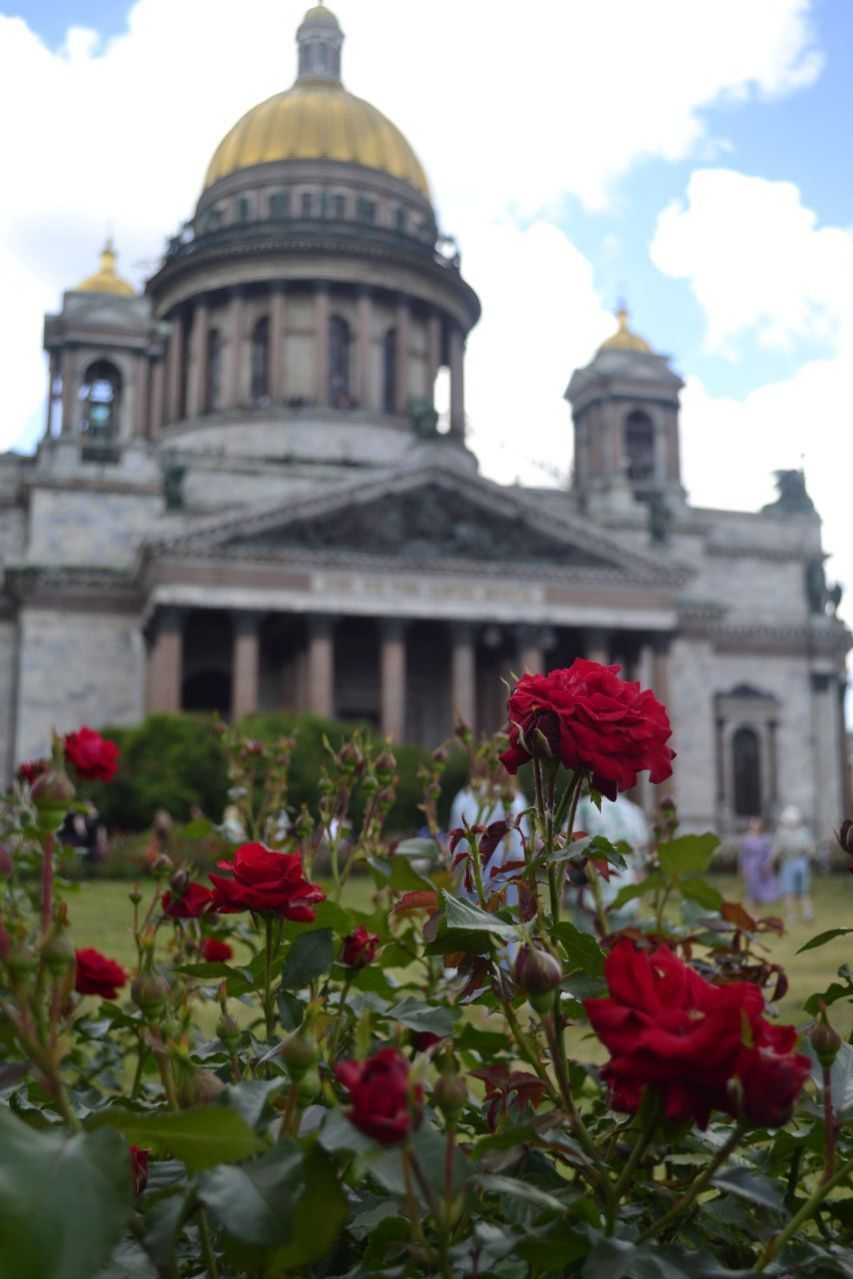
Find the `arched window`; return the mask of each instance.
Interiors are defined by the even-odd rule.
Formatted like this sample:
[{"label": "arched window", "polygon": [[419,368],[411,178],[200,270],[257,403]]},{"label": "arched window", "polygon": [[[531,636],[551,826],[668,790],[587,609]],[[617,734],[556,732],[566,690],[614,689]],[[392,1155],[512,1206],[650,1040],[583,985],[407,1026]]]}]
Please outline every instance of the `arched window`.
[{"label": "arched window", "polygon": [[269,397],[269,321],[267,317],[262,317],[254,326],[251,337],[251,398],[253,402],[265,400]]},{"label": "arched window", "polygon": [[219,411],[222,407],[222,344],[220,331],[215,328],[211,328],[208,333],[207,344],[207,384],[205,390],[205,408],[207,412]]},{"label": "arched window", "polygon": [[385,333],[382,344],[382,408],[387,413],[394,413],[396,409],[396,356],[397,340],[395,328],[391,328]]},{"label": "arched window", "polygon": [[642,483],[654,479],[655,470],[654,459],[654,428],[651,419],[642,410],[629,413],[625,423],[624,442],[627,473],[629,481]]},{"label": "arched window", "polygon": [[117,438],[119,431],[119,415],[122,385],[121,375],[113,364],[105,360],[97,360],[86,370],[79,394],[82,402],[82,413],[81,430],[92,442],[108,442]]},{"label": "arched window", "polygon": [[738,817],[749,817],[762,815],[761,757],[759,736],[755,729],[750,727],[740,727],[735,731],[732,741],[732,756],[734,780],[734,811]]},{"label": "arched window", "polygon": [[342,317],[333,314],[329,321],[329,403],[336,407],[349,407],[351,403],[350,394],[350,354],[351,338],[349,326]]}]

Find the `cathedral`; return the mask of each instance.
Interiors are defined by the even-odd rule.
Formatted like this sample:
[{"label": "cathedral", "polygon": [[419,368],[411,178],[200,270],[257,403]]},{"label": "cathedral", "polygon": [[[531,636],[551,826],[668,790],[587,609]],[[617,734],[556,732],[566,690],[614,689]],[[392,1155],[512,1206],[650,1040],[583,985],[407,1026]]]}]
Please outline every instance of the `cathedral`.
[{"label": "cathedral", "polygon": [[[779,500],[755,514],[693,507],[681,486],[678,375],[619,312],[616,331],[567,383],[574,435],[574,471],[569,489],[500,486],[483,478],[466,443],[465,347],[481,309],[453,241],[439,233],[424,168],[403,135],[377,108],[346,91],[341,78],[342,30],[328,7],[310,7],[297,31],[296,82],[238,119],[212,155],[197,206],[140,294],[121,278],[109,242],[97,272],[63,294],[61,308],[45,318],[48,388],[45,432],[34,456],[0,456],[0,773],[48,750],[51,730],[138,722],[147,712],[217,709],[231,717],[284,708],[373,723],[392,739],[436,744],[459,714],[481,730],[499,727],[509,673],[568,665],[577,655],[621,664],[625,676],[653,688],[670,710],[678,759],[672,785],[685,825],[732,835],[756,812],[773,819],[783,804],[799,804],[818,839],[845,815],[844,656],[851,642],[824,577],[820,524],[799,472],[779,473]],[[433,394],[438,376],[449,383],[449,413],[438,415]],[[653,796],[642,784],[636,797],[650,810]]]}]

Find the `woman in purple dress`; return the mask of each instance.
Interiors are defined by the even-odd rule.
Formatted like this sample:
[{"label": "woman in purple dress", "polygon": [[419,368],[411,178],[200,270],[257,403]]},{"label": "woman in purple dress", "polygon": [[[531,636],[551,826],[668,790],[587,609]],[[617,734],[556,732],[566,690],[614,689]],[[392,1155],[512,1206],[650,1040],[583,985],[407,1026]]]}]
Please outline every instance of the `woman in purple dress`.
[{"label": "woman in purple dress", "polygon": [[760,817],[752,817],[749,822],[748,829],[741,841],[739,855],[739,870],[744,882],[746,897],[751,905],[762,905],[773,901],[779,896],[776,876],[774,870],[774,860],[771,837],[767,834],[764,820]]}]

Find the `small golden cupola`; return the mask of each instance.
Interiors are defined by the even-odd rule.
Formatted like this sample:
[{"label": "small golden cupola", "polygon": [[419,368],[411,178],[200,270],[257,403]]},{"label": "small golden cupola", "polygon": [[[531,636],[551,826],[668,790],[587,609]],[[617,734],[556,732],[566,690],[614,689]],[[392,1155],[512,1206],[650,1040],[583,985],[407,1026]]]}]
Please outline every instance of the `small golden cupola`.
[{"label": "small golden cupola", "polygon": [[649,344],[629,327],[629,312],[624,304],[620,304],[616,313],[618,327],[616,332],[602,343],[599,349],[601,351],[612,350],[644,353],[651,354],[652,350]]},{"label": "small golden cupola", "polygon": [[121,278],[116,271],[115,266],[117,254],[109,237],[101,252],[101,258],[100,269],[77,285],[74,292],[88,292],[113,295],[114,296],[131,297],[135,295],[135,290],[129,282]]}]

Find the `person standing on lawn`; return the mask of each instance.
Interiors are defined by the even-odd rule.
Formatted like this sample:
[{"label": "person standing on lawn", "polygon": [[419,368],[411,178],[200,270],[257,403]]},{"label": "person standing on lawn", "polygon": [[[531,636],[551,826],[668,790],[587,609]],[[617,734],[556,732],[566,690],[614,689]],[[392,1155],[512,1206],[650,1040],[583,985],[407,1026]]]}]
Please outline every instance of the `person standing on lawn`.
[{"label": "person standing on lawn", "polygon": [[773,845],[762,817],[756,816],[749,820],[748,828],[741,841],[739,852],[739,872],[743,880],[746,898],[751,906],[761,906],[773,901],[779,896],[779,889],[774,868],[774,854]]},{"label": "person standing on lawn", "polygon": [[815,918],[810,893],[810,861],[814,853],[814,842],[797,806],[789,805],[781,812],[773,840],[775,857],[779,865],[779,887],[784,897],[788,923],[794,923],[796,906],[798,901],[803,921],[808,922]]}]

